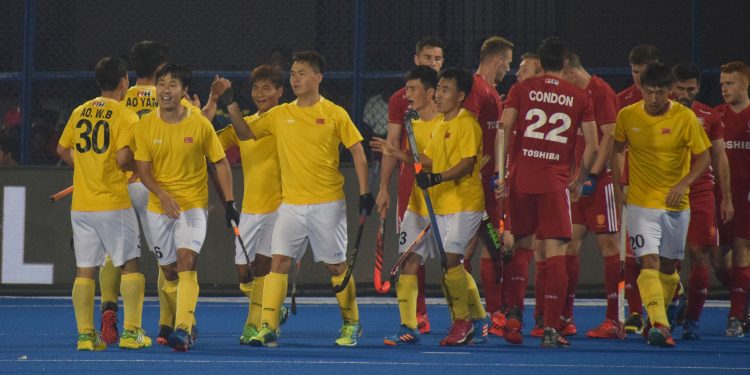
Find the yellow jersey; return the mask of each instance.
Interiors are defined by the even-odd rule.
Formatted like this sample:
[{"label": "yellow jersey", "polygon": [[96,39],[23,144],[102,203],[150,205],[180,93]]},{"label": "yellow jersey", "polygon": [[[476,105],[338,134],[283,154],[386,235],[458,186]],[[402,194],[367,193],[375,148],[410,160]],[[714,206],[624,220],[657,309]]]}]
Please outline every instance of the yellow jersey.
[{"label": "yellow jersey", "polygon": [[[212,164],[226,157],[211,123],[204,117],[188,109],[187,116],[178,123],[172,124],[164,122],[159,116],[158,110],[143,116],[136,125],[135,132],[136,149],[135,160],[152,162],[151,173],[162,189],[172,196],[183,211],[195,208],[208,208],[207,172],[206,157]],[[151,191],[149,195],[148,210],[157,213],[163,213],[160,201]]]},{"label": "yellow jersey", "polygon": [[[431,139],[432,133],[436,125],[443,120],[442,114],[439,114],[429,121],[417,120],[412,121],[412,126],[415,138],[417,149],[421,152],[426,149]],[[407,209],[422,216],[427,216],[428,214],[427,208],[425,202],[424,196],[421,189],[414,183],[409,199]],[[433,194],[432,192],[433,188],[428,188],[429,194]]]},{"label": "yellow jersey", "polygon": [[[270,136],[255,140],[240,141],[233,127],[229,125],[218,132],[218,137],[225,150],[234,145],[239,147],[243,172],[244,193],[242,203],[242,212],[252,214],[264,214],[276,211],[281,203],[282,198],[279,159],[276,147],[276,140],[274,136]],[[244,118],[248,123],[258,118],[258,113]]]},{"label": "yellow jersey", "polygon": [[76,108],[67,123],[59,141],[61,147],[73,149],[74,169],[74,190],[71,209],[77,211],[109,211],[125,209],[132,206],[127,189],[127,180],[124,172],[118,167],[116,159],[117,151],[129,145],[133,133],[134,125],[138,120],[137,116],[117,101],[109,98],[97,97]]},{"label": "yellow jersey", "polygon": [[674,211],[681,211],[689,208],[688,190],[684,195],[679,206],[669,208],[666,204],[667,193],[689,172],[691,156],[707,150],[711,144],[705,132],[700,125],[697,118],[691,109],[670,100],[669,108],[665,114],[651,117],[644,109],[643,100],[622,109],[617,116],[614,139],[619,142],[628,142],[629,186],[627,202],[641,207]]},{"label": "yellow jersey", "polygon": [[296,205],[316,204],[339,200],[344,198],[343,186],[344,180],[339,170],[339,145],[349,148],[362,141],[362,137],[346,111],[341,107],[322,97],[317,103],[308,107],[299,107],[296,102],[281,104],[260,115],[257,119],[250,121],[248,125],[258,139],[275,134],[280,165],[282,188],[282,198],[285,203]]},{"label": "yellow jersey", "polygon": [[451,120],[447,121],[443,119],[436,125],[432,134],[432,138],[425,150],[424,154],[432,159],[432,173],[441,173],[453,167],[463,159],[472,157],[476,158],[471,173],[456,180],[444,182],[434,186],[430,192],[436,214],[445,215],[470,211],[484,211],[484,194],[481,183],[480,172],[480,157],[482,153],[482,131],[478,122],[474,116],[465,109],[461,109],[457,116]]},{"label": "yellow jersey", "polygon": [[152,85],[134,85],[128,89],[124,98],[121,103],[130,109],[140,117],[158,108],[158,102],[156,96],[156,87]]}]

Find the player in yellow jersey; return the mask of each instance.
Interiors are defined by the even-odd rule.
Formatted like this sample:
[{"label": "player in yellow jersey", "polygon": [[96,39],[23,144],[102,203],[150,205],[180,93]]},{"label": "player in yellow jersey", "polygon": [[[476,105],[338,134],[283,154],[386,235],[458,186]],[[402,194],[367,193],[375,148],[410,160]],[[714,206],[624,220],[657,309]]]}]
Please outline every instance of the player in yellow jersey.
[{"label": "player in yellow jersey", "polygon": [[137,116],[119,103],[123,97],[128,85],[126,62],[118,58],[104,58],[98,62],[94,70],[102,95],[85,103],[74,110],[59,141],[57,152],[66,163],[74,167],[74,190],[71,211],[77,272],[72,295],[79,336],[78,341],[78,350],[105,350],[106,344],[94,329],[93,312],[95,288],[94,275],[97,267],[103,264],[108,254],[114,265],[122,270],[120,286],[124,305],[124,331],[120,339],[120,348],[139,349],[151,346],[151,339],[147,337],[141,327],[145,280],[138,268],[139,249],[136,218],[127,192],[125,170],[132,170],[134,166],[130,143]]},{"label": "player in yellow jersey", "polygon": [[[240,340],[240,344],[249,345],[251,338],[257,334],[261,323],[261,312],[264,281],[271,268],[271,238],[278,215],[277,211],[282,201],[282,196],[279,163],[275,136],[270,136],[255,140],[240,141],[231,125],[219,131],[218,136],[224,149],[234,146],[239,146],[243,171],[244,192],[239,230],[246,249],[242,249],[242,245],[237,239],[235,246],[235,263],[240,284],[239,288],[248,297],[249,303],[248,314]],[[259,112],[243,119],[249,123],[277,105],[283,94],[282,72],[267,65],[262,65],[251,71],[252,85],[251,97]],[[282,306],[281,323],[285,320],[288,313]]]},{"label": "player in yellow jersey", "polygon": [[[396,290],[401,320],[401,325],[397,333],[384,339],[385,345],[415,344],[421,341],[417,315],[418,285],[418,274],[420,266],[423,266],[426,259],[438,256],[433,236],[426,236],[415,248],[412,254],[403,264]],[[441,121],[442,117],[438,112],[434,98],[437,85],[437,72],[429,66],[420,65],[411,69],[405,76],[405,95],[410,108],[418,112],[420,119],[412,122],[416,142],[418,150],[424,150],[429,142],[435,125]],[[399,252],[404,253],[429,222],[425,201],[421,191],[415,184],[411,191],[405,214],[401,222],[401,234],[399,238]],[[401,156],[401,161],[407,161],[405,152],[396,152],[398,148],[383,138],[374,137],[370,144],[372,149],[388,157]]]},{"label": "player in yellow jersey", "polygon": [[[287,276],[293,260],[302,256],[309,242],[316,261],[323,261],[332,276],[331,281],[334,286],[341,285],[346,273],[347,225],[342,175],[339,171],[339,145],[343,144],[352,154],[360,192],[360,213],[369,215],[374,204],[367,181],[367,162],[361,142],[362,137],[344,109],[319,95],[319,86],[323,78],[324,62],[321,55],[310,50],[294,54],[290,80],[296,99],[293,103],[280,104],[248,123],[245,122],[231,96],[221,97],[227,105],[232,123],[240,139],[260,139],[273,135],[276,139],[281,172],[282,200],[271,243],[272,257],[271,272],[265,277],[262,302],[262,326],[259,333],[251,339],[250,344],[256,346],[276,346],[278,340],[279,312],[287,290]],[[336,294],[343,321],[340,337],[334,342],[340,346],[355,346],[361,333],[358,308],[356,302],[356,287],[353,276],[345,288]]]},{"label": "player in yellow jersey", "polygon": [[[622,109],[617,116],[614,139],[613,170],[616,195],[619,201],[625,201],[629,212],[627,225],[630,244],[639,260],[641,271],[637,281],[641,297],[646,307],[652,328],[643,330],[650,345],[670,347],[675,345],[666,315],[666,307],[670,302],[679,282],[679,275],[676,271],[676,261],[683,259],[690,216],[688,196],[689,187],[708,167],[710,160],[708,150],[710,142],[691,109],[668,99],[674,77],[669,67],[659,62],[649,64],[640,77],[640,88],[644,99]],[[628,150],[629,178],[629,190],[626,197],[620,185],[620,177],[624,166],[626,146]],[[691,154],[694,162],[691,167]]]},{"label": "player in yellow jersey", "polygon": [[156,93],[160,108],[142,117],[136,126],[135,135],[136,152],[135,157],[142,182],[150,191],[147,209],[147,218],[150,228],[158,261],[166,279],[164,291],[169,301],[175,308],[175,329],[168,339],[168,344],[178,351],[186,351],[193,343],[194,314],[199,292],[196,269],[197,261],[206,233],[208,198],[206,159],[215,165],[220,187],[226,199],[226,211],[227,225],[232,220],[239,223],[239,214],[233,199],[231,170],[212,125],[206,118],[182,104],[181,100],[187,92],[192,73],[183,65],[166,64],[156,72]]}]

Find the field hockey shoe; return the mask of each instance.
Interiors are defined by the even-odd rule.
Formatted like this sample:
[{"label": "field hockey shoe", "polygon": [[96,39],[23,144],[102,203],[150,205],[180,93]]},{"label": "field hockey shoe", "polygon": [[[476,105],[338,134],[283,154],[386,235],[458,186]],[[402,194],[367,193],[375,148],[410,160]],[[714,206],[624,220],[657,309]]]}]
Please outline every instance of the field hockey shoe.
[{"label": "field hockey shoe", "polygon": [[92,332],[84,333],[79,334],[77,345],[77,351],[101,351],[106,349],[107,344],[103,341],[99,332],[93,331]]},{"label": "field hockey shoe", "polygon": [[519,307],[512,307],[508,312],[506,316],[506,323],[503,329],[503,336],[508,343],[513,344],[522,344],[523,337],[521,332],[523,324],[522,321],[522,312]]},{"label": "field hockey shoe", "polygon": [[145,333],[141,328],[139,328],[132,330],[127,330],[123,331],[121,337],[120,335],[119,347],[125,349],[141,349],[151,347],[152,341]]},{"label": "field hockey shoe", "polygon": [[572,320],[572,318],[561,318],[560,326],[560,330],[559,333],[563,336],[567,337],[568,336],[573,336],[577,335],[577,328],[575,324]]},{"label": "field hockey shoe", "polygon": [[169,337],[172,333],[173,332],[173,328],[169,326],[164,325],[160,325],[159,327],[160,329],[159,333],[157,337],[157,343],[161,345],[167,346]]},{"label": "field hockey shoe", "polygon": [[190,333],[183,329],[178,328],[171,333],[168,339],[168,345],[176,351],[185,352],[194,345],[194,337],[192,333]]},{"label": "field hockey shoe", "polygon": [[251,339],[257,335],[259,331],[255,326],[251,324],[248,324],[244,326],[242,335],[240,337],[240,345],[250,345],[250,343]]},{"label": "field hockey shoe", "polygon": [[484,318],[476,319],[472,319],[473,328],[474,332],[471,343],[474,344],[483,344],[487,342],[487,337],[489,332],[489,328],[490,320],[488,314]]},{"label": "field hockey shoe", "polygon": [[728,320],[726,329],[724,334],[728,337],[744,337],[743,323],[735,317],[730,317]]},{"label": "field hockey shoe", "polygon": [[289,317],[290,313],[290,309],[285,306],[281,306],[279,314],[279,327],[284,325],[287,321]]},{"label": "field hockey shoe", "polygon": [[570,342],[565,338],[556,330],[550,327],[545,327],[543,333],[540,346],[543,348],[564,348],[570,346]]},{"label": "field hockey shoe", "polygon": [[489,330],[489,333],[499,337],[503,337],[503,328],[506,323],[506,318],[505,314],[501,311],[497,311],[492,314],[491,322],[491,326]]},{"label": "field hockey shoe", "polygon": [[274,347],[278,346],[278,332],[270,327],[267,323],[264,323],[258,333],[249,340],[249,345],[259,347]]},{"label": "field hockey shoe", "polygon": [[631,334],[631,333],[638,334],[642,334],[644,325],[642,314],[635,313],[631,313],[629,317],[625,320],[624,327],[625,332]]},{"label": "field hockey shoe", "polygon": [[469,320],[455,320],[452,325],[450,330],[447,336],[440,341],[440,346],[453,346],[464,345],[470,342],[472,338],[474,331],[474,327],[473,323]]},{"label": "field hockey shoe", "polygon": [[431,328],[429,318],[427,314],[426,313],[422,314],[417,313],[417,317],[418,327],[420,334],[428,334],[431,332]]},{"label": "field hockey shoe", "polygon": [[357,338],[362,335],[362,326],[358,323],[344,323],[340,331],[340,337],[335,341],[335,345],[340,346],[352,347],[357,345]]},{"label": "field hockey shoe", "polygon": [[675,346],[675,342],[671,334],[670,328],[659,323],[655,323],[648,331],[648,344],[653,346],[666,347],[670,348]]},{"label": "field hockey shoe", "polygon": [[535,316],[535,323],[534,328],[530,331],[530,335],[533,337],[543,337],[544,333],[544,323],[543,316],[537,315],[539,316]]},{"label": "field hockey shoe", "polygon": [[697,340],[700,338],[699,329],[699,322],[692,320],[686,320],[683,325],[683,329],[682,340]]},{"label": "field hockey shoe", "polygon": [[118,307],[116,303],[112,302],[106,302],[102,304],[101,325],[101,334],[102,338],[106,344],[112,344],[118,341],[119,335],[117,324],[118,323],[117,314]]},{"label": "field hockey shoe", "polygon": [[[684,292],[680,293],[677,298],[673,299],[667,308],[666,312],[669,324],[671,329],[674,330],[678,326],[684,324],[684,318],[686,310],[686,297]],[[683,289],[679,290],[682,292]],[[681,317],[683,318],[681,321]]]},{"label": "field hockey shoe", "polygon": [[421,336],[418,329],[411,329],[405,325],[401,325],[397,334],[395,335],[384,338],[384,344],[390,346],[396,346],[404,344],[417,344],[421,342]]},{"label": "field hockey shoe", "polygon": [[607,319],[602,323],[598,326],[588,331],[586,335],[589,338],[612,339],[624,339],[626,335],[621,323],[613,320]]}]

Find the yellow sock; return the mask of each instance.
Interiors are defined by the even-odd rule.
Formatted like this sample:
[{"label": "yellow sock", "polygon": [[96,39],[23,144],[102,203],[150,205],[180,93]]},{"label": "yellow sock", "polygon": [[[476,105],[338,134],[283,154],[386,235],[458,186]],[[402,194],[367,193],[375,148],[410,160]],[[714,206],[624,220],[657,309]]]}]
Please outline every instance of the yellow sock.
[{"label": "yellow sock", "polygon": [[268,324],[271,329],[277,329],[279,326],[279,315],[280,309],[286,295],[288,280],[288,275],[270,272],[265,278],[263,290],[261,320],[263,324]]},{"label": "yellow sock", "polygon": [[142,327],[142,315],[145,287],[145,278],[143,274],[139,273],[122,274],[121,287],[121,294],[123,299],[124,319],[123,329],[127,330],[133,330]]},{"label": "yellow sock", "polygon": [[77,277],[74,282],[72,292],[72,298],[77,325],[78,333],[88,333],[94,331],[94,326],[93,311],[95,291],[95,282],[93,279]]},{"label": "yellow sock", "polygon": [[664,296],[664,306],[668,306],[672,301],[674,295],[680,280],[679,274],[675,271],[672,275],[659,272],[659,279],[662,285],[663,292]]},{"label": "yellow sock", "polygon": [[448,269],[445,275],[445,283],[450,296],[452,307],[453,316],[454,320],[469,320],[470,316],[468,304],[468,285],[464,267],[460,264],[452,268]]},{"label": "yellow sock", "polygon": [[178,273],[179,281],[177,291],[176,317],[175,322],[175,328],[191,332],[192,327],[195,323],[194,316],[199,294],[199,288],[196,271],[184,271]]},{"label": "yellow sock", "polygon": [[[356,302],[356,285],[353,273],[349,281],[343,290],[336,294],[337,301],[341,312],[342,320],[347,323],[358,323],[359,319],[358,306]],[[333,286],[339,285],[343,282],[346,272],[344,272],[338,276],[331,276],[331,282]]]},{"label": "yellow sock", "polygon": [[468,300],[468,307],[470,314],[472,320],[481,319],[485,318],[487,314],[482,304],[477,285],[475,281],[470,273],[466,272],[466,277],[468,289],[467,288]]},{"label": "yellow sock", "polygon": [[249,283],[240,283],[239,288],[244,295],[248,298],[248,312],[245,325],[249,325],[251,321],[252,299],[252,293],[253,289],[254,281],[250,281]]},{"label": "yellow sock", "polygon": [[177,285],[177,281],[172,282],[173,284],[167,289],[170,289],[172,294],[171,301],[170,298],[164,290],[166,282],[162,269],[159,266],[157,284],[157,289],[159,304],[159,325],[174,327],[176,297]]},{"label": "yellow sock", "polygon": [[252,291],[248,319],[247,323],[254,325],[256,328],[260,328],[261,324],[261,315],[263,307],[263,294],[266,275],[260,277],[255,277],[252,286]]},{"label": "yellow sock", "polygon": [[[174,323],[175,319],[177,303],[177,293],[179,280],[170,281],[165,279],[163,288],[162,289],[163,293],[166,303],[164,309],[172,313],[172,317],[167,317],[163,325],[171,327],[175,327]],[[160,324],[162,324],[161,317],[160,319]],[[161,306],[160,308],[160,316],[161,314]]]},{"label": "yellow sock", "polygon": [[416,317],[416,311],[418,291],[418,283],[416,275],[406,275],[402,274],[399,278],[396,288],[400,315],[402,324],[412,329],[417,329],[418,325]]},{"label": "yellow sock", "polygon": [[112,303],[117,304],[120,287],[121,272],[120,268],[114,266],[108,255],[104,264],[99,271],[99,279],[102,307],[107,303]]},{"label": "yellow sock", "polygon": [[659,279],[659,271],[651,269],[641,269],[637,282],[643,303],[648,313],[649,319],[652,324],[659,323],[668,327],[668,322],[664,302],[663,288]]}]

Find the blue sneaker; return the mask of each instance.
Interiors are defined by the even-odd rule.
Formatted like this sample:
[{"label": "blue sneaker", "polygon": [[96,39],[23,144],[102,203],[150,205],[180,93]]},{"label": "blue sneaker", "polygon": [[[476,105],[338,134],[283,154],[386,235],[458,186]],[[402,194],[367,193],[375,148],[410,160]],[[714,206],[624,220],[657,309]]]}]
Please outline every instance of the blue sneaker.
[{"label": "blue sneaker", "polygon": [[686,320],[683,326],[683,331],[682,340],[695,340],[699,339],[699,322],[692,320]]},{"label": "blue sneaker", "polygon": [[384,344],[390,346],[396,346],[402,344],[416,344],[420,343],[421,339],[420,334],[418,329],[411,329],[405,325],[401,325],[399,330],[396,335],[384,338]]},{"label": "blue sneaker", "polygon": [[168,345],[176,351],[185,352],[192,347],[194,343],[193,334],[189,333],[183,329],[177,329],[168,337]]},{"label": "blue sneaker", "polygon": [[488,315],[485,315],[485,317],[480,319],[476,319],[472,320],[472,322],[474,329],[473,333],[473,337],[471,341],[472,344],[483,344],[487,342],[487,338],[489,331],[489,327],[490,319]]}]

